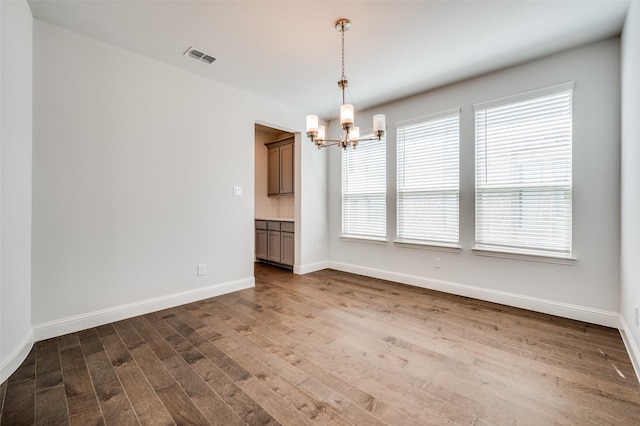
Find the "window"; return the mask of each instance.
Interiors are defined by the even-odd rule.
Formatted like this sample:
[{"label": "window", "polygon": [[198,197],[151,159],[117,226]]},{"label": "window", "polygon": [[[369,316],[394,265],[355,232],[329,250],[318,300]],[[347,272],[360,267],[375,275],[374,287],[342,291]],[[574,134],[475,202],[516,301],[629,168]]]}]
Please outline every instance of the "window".
[{"label": "window", "polygon": [[460,110],[456,109],[409,122],[400,123],[397,127],[397,236],[399,241],[431,242],[444,245],[458,244],[459,238],[459,124]]},{"label": "window", "polygon": [[386,238],[386,142],[384,138],[380,141],[371,141],[359,144],[355,150],[349,148],[342,151],[342,235],[347,236],[383,239]]},{"label": "window", "polygon": [[568,258],[571,254],[571,238],[572,192],[571,181],[572,159],[572,98],[573,82],[562,85],[492,102],[475,105],[476,177],[476,244],[478,248],[500,251],[529,253]]}]

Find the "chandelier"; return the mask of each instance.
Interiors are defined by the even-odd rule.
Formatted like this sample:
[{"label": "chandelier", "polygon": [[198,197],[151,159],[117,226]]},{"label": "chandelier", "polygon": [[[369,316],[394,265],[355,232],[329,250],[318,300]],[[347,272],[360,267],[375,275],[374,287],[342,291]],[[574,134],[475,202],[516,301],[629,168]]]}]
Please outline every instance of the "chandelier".
[{"label": "chandelier", "polygon": [[335,145],[345,149],[349,146],[356,148],[357,144],[362,141],[381,140],[385,131],[385,114],[378,114],[373,116],[373,136],[364,138],[360,138],[360,128],[354,126],[354,108],[352,104],[345,104],[345,90],[348,85],[348,82],[345,76],[344,56],[344,34],[351,28],[351,21],[343,18],[335,21],[335,29],[341,33],[342,41],[342,73],[341,78],[337,83],[341,90],[342,94],[342,104],[340,107],[340,122],[344,133],[341,139],[325,139],[325,127],[319,125],[318,115],[308,115],[306,118],[306,132],[311,141],[315,143],[319,149],[323,147]]}]

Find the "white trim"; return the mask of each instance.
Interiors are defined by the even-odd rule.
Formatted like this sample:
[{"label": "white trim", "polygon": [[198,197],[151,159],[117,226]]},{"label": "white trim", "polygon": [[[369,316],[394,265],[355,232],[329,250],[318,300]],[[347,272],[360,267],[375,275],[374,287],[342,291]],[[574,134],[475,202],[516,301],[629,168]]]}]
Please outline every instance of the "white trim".
[{"label": "white trim", "polygon": [[255,286],[255,277],[250,277],[223,283],[215,284],[210,286],[173,294],[140,301],[114,307],[72,316],[34,325],[34,333],[36,341],[42,340],[63,335],[125,319],[181,305],[188,303],[237,291]]},{"label": "white trim", "polygon": [[0,361],[0,383],[2,383],[10,377],[18,368],[26,358],[33,347],[34,341],[34,331],[32,327],[23,339],[5,358]]},{"label": "white trim", "polygon": [[539,298],[451,282],[390,271],[331,261],[328,266],[333,269],[406,284],[496,303],[577,320],[614,328],[619,328],[619,317],[618,313]]},{"label": "white trim", "polygon": [[380,245],[388,245],[388,240],[384,237],[359,236],[354,234],[343,234],[338,237],[342,241],[348,242],[363,243],[373,244]]},{"label": "white trim", "polygon": [[575,82],[572,81],[563,83],[548,87],[529,91],[518,94],[473,104],[474,111],[482,110],[497,106],[499,106],[510,103],[532,99],[538,97],[560,93],[574,89]]},{"label": "white trim", "polygon": [[502,250],[496,249],[484,248],[476,246],[471,248],[472,252],[476,255],[481,256],[502,258],[549,263],[572,266],[578,259],[574,257],[556,256],[550,254],[545,254],[533,252],[528,252],[524,251],[520,252]]},{"label": "white trim", "polygon": [[426,121],[430,121],[438,119],[456,115],[460,115],[461,107],[455,107],[450,109],[438,112],[431,114],[418,117],[411,119],[400,121],[395,123],[396,130],[397,128],[410,126],[416,124],[420,124]]},{"label": "white trim", "polygon": [[328,268],[328,261],[322,261],[314,263],[303,265],[295,265],[293,271],[295,274],[302,275],[314,272]]},{"label": "white trim", "polygon": [[628,325],[622,315],[620,315],[619,320],[619,331],[626,349],[628,353],[635,372],[638,380],[640,383],[640,349],[636,343],[633,339],[632,334],[629,329]]},{"label": "white trim", "polygon": [[462,247],[457,244],[451,244],[428,241],[424,240],[397,239],[393,241],[395,245],[399,247],[419,249],[447,252],[455,253],[459,253],[462,251]]}]

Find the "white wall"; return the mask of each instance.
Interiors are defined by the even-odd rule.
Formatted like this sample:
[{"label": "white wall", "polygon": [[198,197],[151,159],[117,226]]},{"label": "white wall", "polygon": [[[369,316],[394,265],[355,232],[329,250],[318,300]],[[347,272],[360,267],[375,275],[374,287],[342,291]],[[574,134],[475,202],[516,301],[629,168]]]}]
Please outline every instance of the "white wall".
[{"label": "white wall", "polygon": [[0,184],[0,241],[0,384],[22,363],[32,346],[33,334],[31,323],[31,206],[32,102],[32,35],[33,19],[26,1],[7,2],[1,1],[0,6],[1,48],[0,87],[1,96],[0,115],[1,143]]},{"label": "white wall", "polygon": [[623,336],[633,360],[637,375],[640,379],[640,328],[635,320],[634,306],[640,307],[640,152],[640,3],[631,0],[622,36],[622,122],[621,207],[621,300],[620,307]]},{"label": "white wall", "polygon": [[[362,127],[371,122],[372,114],[382,112],[387,115],[388,243],[381,245],[340,240],[340,153],[334,149],[329,157],[330,267],[522,307],[612,326],[618,326],[620,288],[619,255],[619,231],[620,95],[619,38],[604,41],[456,84],[357,114],[356,120]],[[574,101],[573,180],[573,251],[578,260],[572,266],[510,259],[475,256],[470,249],[474,244],[474,122],[473,104],[549,86],[575,80]],[[459,253],[400,247],[392,242],[395,232],[396,135],[394,123],[446,110],[461,106],[461,168],[460,237],[463,250]],[[434,257],[441,258],[441,269],[434,269]]]},{"label": "white wall", "polygon": [[306,137],[306,133],[297,133],[296,138],[296,148],[300,155],[296,154],[296,161],[301,161],[301,164],[296,163],[296,172],[304,169],[304,176],[299,180],[296,174],[296,220],[295,228],[296,238],[300,234],[304,236],[304,244],[299,254],[297,244],[296,247],[294,273],[303,274],[327,268],[328,262],[328,204],[327,149],[320,150]]},{"label": "white wall", "polygon": [[[304,127],[304,114],[47,23],[35,20],[34,35],[33,284],[33,320],[37,339],[252,285],[254,252],[254,126],[256,122],[298,132]],[[196,277],[196,264],[206,263],[208,275]],[[234,197],[231,190],[236,185],[243,186],[244,197]],[[322,167],[322,161],[316,157],[308,158],[313,167]],[[297,234],[303,240],[299,248],[305,258],[305,234]],[[298,169],[297,181],[306,180],[305,172]],[[308,210],[304,203],[296,207],[304,213]],[[296,162],[306,164],[306,159],[297,157]],[[315,234],[310,243],[315,248]]]}]

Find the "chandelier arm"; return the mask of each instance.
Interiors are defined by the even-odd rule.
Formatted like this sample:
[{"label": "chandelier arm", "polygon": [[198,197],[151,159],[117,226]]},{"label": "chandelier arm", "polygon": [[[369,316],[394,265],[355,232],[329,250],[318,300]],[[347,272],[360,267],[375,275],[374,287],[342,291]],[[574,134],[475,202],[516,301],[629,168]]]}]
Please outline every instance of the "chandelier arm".
[{"label": "chandelier arm", "polygon": [[360,138],[357,140],[358,142],[369,141],[377,141],[381,140],[381,136],[372,136],[364,138]]},{"label": "chandelier arm", "polygon": [[[337,144],[343,142],[343,140],[339,139],[323,139],[322,141],[323,143],[327,142],[331,142],[335,144]],[[328,144],[327,146],[329,146]]]},{"label": "chandelier arm", "polygon": [[322,143],[321,147],[327,147],[339,145],[342,142],[340,141],[334,140],[330,140],[327,142],[332,142],[328,144],[325,144],[326,141],[322,141]]}]

